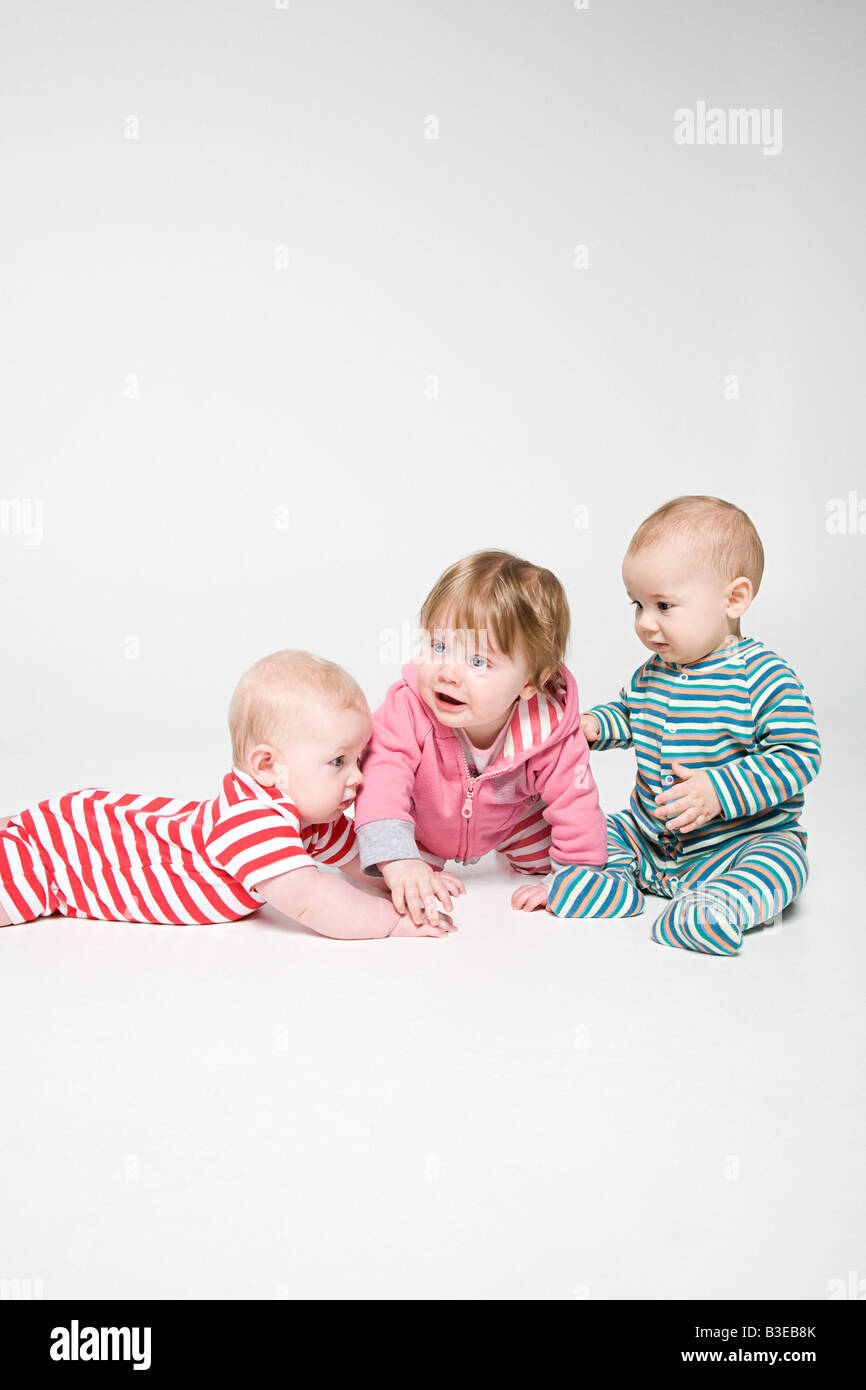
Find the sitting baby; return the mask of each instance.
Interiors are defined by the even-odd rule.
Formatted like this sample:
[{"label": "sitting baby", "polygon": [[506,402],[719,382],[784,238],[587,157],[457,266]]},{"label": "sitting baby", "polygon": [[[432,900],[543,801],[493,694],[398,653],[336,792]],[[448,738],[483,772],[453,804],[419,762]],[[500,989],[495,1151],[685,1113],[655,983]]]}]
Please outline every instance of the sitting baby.
[{"label": "sitting baby", "polygon": [[603,868],[576,866],[557,874],[550,891],[550,911],[565,917],[624,917],[642,912],[645,892],[671,900],[652,924],[651,937],[659,943],[713,955],[735,955],[747,930],[772,920],[801,894],[808,878],[807,833],[800,823],[805,787],[818,774],[822,752],[811,701],[792,666],[758,639],[742,635],[740,624],[761,584],[764,560],[761,539],[747,514],[727,500],[694,494],[670,500],[645,520],[632,537],[623,564],[623,580],[635,613],[636,635],[652,653],[620,690],[619,699],[593,707],[581,720],[592,751],[634,747],[638,772],[628,808],[607,817],[607,865]]}]

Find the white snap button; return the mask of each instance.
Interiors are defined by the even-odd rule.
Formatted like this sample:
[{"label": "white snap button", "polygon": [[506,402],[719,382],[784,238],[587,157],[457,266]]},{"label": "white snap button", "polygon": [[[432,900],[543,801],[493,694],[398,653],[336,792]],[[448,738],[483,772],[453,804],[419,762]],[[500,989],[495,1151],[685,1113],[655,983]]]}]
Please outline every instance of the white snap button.
[{"label": "white snap button", "polygon": [[672,784],[674,780],[672,776],[665,776],[663,779],[663,784],[668,785]]},{"label": "white snap button", "polygon": [[685,673],[681,673],[678,679],[682,682],[688,681],[688,675]]},{"label": "white snap button", "polygon": [[669,883],[671,888],[675,890],[677,889],[679,880],[675,877],[669,879]]}]

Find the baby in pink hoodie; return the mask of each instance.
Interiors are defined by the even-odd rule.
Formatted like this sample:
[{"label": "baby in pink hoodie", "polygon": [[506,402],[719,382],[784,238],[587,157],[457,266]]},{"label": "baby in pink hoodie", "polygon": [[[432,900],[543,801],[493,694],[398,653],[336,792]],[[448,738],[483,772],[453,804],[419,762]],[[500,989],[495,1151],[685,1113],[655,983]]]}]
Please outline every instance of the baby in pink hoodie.
[{"label": "baby in pink hoodie", "polygon": [[453,910],[452,896],[466,891],[461,879],[443,871],[446,860],[472,864],[492,849],[504,853],[515,871],[543,877],[514,891],[511,907],[527,911],[547,906],[549,884],[564,865],[603,866],[606,862],[606,825],[590,769],[588,744],[581,730],[577,686],[563,659],[571,623],[564,590],[553,573],[502,551],[481,551],[452,565],[437,582],[421,608],[422,646],[419,662],[409,662],[373,717],[373,734],[362,762],[364,780],[356,797],[355,826],[364,871],[383,875],[396,909],[419,926]]}]

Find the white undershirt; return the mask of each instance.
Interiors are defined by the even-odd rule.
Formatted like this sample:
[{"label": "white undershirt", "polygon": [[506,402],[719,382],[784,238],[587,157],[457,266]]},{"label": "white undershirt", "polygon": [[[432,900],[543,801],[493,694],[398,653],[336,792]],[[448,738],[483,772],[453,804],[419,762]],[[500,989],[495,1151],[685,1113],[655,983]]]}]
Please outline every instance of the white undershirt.
[{"label": "white undershirt", "polygon": [[470,763],[475,765],[476,771],[482,773],[492,758],[493,747],[486,749],[479,749],[464,735],[465,748],[468,755]]},{"label": "white undershirt", "polygon": [[505,734],[510,718],[500,731],[496,738],[488,748],[480,749],[474,745],[462,729],[455,730],[464,746],[469,762],[474,765],[479,774],[484,771],[487,766],[498,752],[504,740]]}]

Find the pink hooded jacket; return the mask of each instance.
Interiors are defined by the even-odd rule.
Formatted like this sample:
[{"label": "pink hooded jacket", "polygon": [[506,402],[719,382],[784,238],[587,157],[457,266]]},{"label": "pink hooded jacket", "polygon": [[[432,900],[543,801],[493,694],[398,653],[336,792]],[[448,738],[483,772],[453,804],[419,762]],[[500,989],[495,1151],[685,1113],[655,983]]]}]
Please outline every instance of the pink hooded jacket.
[{"label": "pink hooded jacket", "polygon": [[[403,678],[392,686],[373,716],[373,734],[361,764],[364,776],[355,804],[355,823],[363,869],[390,858],[418,856],[414,835],[425,849],[442,858],[466,862],[496,848],[511,835],[536,803],[553,831],[550,858],[558,863],[603,866],[606,862],[606,824],[589,764],[589,748],[581,730],[576,681],[564,666],[560,687],[517,702],[499,752],[480,775],[470,775],[462,744],[453,730],[439,721],[418,692],[416,662],[403,666]],[[393,842],[394,821],[406,823],[397,827],[397,852],[381,852],[384,841]]]}]

